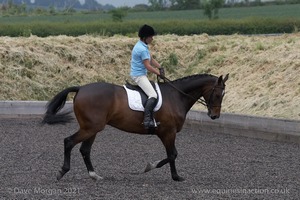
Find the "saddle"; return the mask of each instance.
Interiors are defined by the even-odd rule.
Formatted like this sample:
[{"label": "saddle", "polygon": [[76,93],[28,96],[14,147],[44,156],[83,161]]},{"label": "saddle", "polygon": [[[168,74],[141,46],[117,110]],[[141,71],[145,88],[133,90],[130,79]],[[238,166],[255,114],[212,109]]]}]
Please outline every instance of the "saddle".
[{"label": "saddle", "polygon": [[[127,93],[128,100],[129,106],[132,110],[139,111],[144,111],[144,107],[148,98],[148,97],[144,92],[138,85],[134,85],[128,82],[124,85],[123,86]],[[160,89],[158,84],[153,82],[154,81],[150,81],[153,87],[157,93],[157,103],[153,111],[155,112],[159,110],[162,104],[162,97]]]}]

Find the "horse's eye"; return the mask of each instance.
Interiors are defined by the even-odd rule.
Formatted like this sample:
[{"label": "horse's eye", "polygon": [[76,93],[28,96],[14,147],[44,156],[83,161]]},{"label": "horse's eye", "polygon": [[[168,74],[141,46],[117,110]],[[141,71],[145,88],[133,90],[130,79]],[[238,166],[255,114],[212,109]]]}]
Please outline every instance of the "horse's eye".
[{"label": "horse's eye", "polygon": [[216,94],[216,99],[220,99],[222,96],[218,94]]}]

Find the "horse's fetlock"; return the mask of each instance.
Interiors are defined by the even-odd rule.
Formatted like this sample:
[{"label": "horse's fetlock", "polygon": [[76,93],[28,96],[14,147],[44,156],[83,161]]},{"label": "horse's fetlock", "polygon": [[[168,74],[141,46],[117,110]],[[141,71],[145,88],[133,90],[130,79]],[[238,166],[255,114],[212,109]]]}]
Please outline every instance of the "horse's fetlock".
[{"label": "horse's fetlock", "polygon": [[62,170],[60,171],[63,175],[69,171],[70,169],[70,167],[62,167]]},{"label": "horse's fetlock", "polygon": [[169,161],[175,161],[177,157],[177,154],[172,154],[168,156]]}]

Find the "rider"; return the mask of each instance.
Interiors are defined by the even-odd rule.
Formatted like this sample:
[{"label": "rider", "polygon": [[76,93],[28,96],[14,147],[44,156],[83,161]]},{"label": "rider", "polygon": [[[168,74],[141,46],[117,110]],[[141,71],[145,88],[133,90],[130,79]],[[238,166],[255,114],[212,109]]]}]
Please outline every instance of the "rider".
[{"label": "rider", "polygon": [[145,92],[148,97],[145,107],[144,115],[144,119],[143,123],[145,128],[148,129],[155,126],[152,116],[153,116],[153,110],[156,104],[157,100],[157,94],[151,84],[147,76],[148,71],[162,77],[163,73],[160,71],[161,67],[159,63],[151,56],[148,46],[153,40],[153,36],[157,34],[152,27],[145,24],[139,30],[138,35],[140,39],[135,45],[132,50],[131,65],[131,70],[130,75],[134,82],[136,82],[139,87]]}]

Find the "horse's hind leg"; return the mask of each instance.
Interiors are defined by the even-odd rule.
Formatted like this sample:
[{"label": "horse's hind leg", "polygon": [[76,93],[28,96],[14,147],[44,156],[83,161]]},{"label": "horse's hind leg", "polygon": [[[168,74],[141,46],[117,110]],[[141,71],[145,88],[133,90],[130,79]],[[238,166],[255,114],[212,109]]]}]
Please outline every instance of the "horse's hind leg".
[{"label": "horse's hind leg", "polygon": [[[93,137],[95,136],[97,132],[89,132],[82,129],[81,129],[74,134],[64,139],[64,163],[62,167],[57,176],[57,180],[59,180],[70,170],[70,166],[71,152],[74,146],[79,143],[83,141],[88,140],[92,137],[90,147],[93,142],[95,138]],[[83,146],[87,146],[89,145],[85,145]],[[87,144],[89,143],[88,141]],[[91,159],[86,159],[89,160]]]},{"label": "horse's hind leg", "polygon": [[74,138],[76,138],[78,134],[79,136],[79,131],[76,132],[76,133],[71,136],[68,137],[64,139],[64,163],[61,169],[58,173],[57,176],[57,180],[60,180],[70,169],[70,163],[71,151],[73,148],[77,143],[74,142]]},{"label": "horse's hind leg", "polygon": [[82,144],[80,148],[80,151],[82,155],[86,166],[88,171],[89,175],[91,178],[96,180],[103,179],[103,178],[97,175],[94,171],[93,165],[92,165],[90,157],[91,148],[96,136],[96,133],[95,135],[86,140],[82,142]]}]

